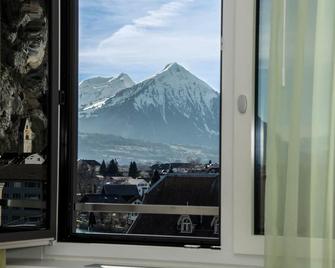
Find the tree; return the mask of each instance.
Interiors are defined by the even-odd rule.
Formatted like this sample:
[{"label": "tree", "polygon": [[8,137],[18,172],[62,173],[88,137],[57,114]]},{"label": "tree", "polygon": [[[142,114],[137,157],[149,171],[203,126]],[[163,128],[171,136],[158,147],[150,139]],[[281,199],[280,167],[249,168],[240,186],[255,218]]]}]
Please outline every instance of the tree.
[{"label": "tree", "polygon": [[139,172],[138,171],[137,165],[135,161],[134,162],[130,162],[129,170],[128,175],[129,176],[135,178],[137,177]]},{"label": "tree", "polygon": [[172,165],[170,164],[168,173],[174,173]]},{"label": "tree", "polygon": [[100,169],[100,174],[104,176],[106,176],[107,170],[106,164],[104,160],[103,159]]},{"label": "tree", "polygon": [[110,176],[118,176],[119,174],[118,163],[116,159],[112,159],[109,164],[107,170],[107,174]]},{"label": "tree", "polygon": [[151,185],[152,185],[159,181],[160,177],[160,175],[157,169],[155,169],[155,170],[152,177],[151,181]]}]

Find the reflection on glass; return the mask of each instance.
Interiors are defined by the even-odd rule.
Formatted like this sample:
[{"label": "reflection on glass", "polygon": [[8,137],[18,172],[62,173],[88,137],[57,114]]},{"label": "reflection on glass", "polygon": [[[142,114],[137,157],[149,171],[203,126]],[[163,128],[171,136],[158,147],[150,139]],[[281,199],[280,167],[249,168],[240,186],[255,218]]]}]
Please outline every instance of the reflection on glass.
[{"label": "reflection on glass", "polygon": [[1,0],[0,5],[1,31],[0,52],[0,168],[0,185],[1,213],[0,232],[46,228],[46,194],[48,150],[48,30],[47,1],[41,0],[20,1],[16,0]]},{"label": "reflection on glass", "polygon": [[[80,0],[79,103],[78,111],[79,116],[77,183],[77,203],[145,204],[186,206],[219,206],[220,154],[220,74],[221,0],[195,1],[180,0],[176,1],[158,0],[142,1],[100,1]],[[115,233],[207,237],[219,238],[219,223],[217,215],[204,216],[198,215],[178,215],[144,214],[133,212],[122,213],[82,211],[77,213],[76,232]]]},{"label": "reflection on glass", "polygon": [[258,43],[259,49],[257,86],[256,93],[257,99],[256,97],[255,130],[255,201],[254,230],[256,234],[264,234],[264,215],[265,193],[266,169],[265,160],[267,129],[267,103],[268,81],[269,62],[270,44],[271,1],[263,0],[259,0],[259,38]]}]

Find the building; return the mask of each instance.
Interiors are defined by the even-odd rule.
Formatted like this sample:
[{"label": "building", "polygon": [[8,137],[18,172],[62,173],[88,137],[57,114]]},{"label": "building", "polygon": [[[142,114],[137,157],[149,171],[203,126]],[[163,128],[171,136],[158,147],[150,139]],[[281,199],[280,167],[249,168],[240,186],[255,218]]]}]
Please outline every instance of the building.
[{"label": "building", "polygon": [[22,154],[14,153],[5,153],[0,156],[0,165],[20,165],[24,163],[26,158],[30,156],[32,154],[28,153],[20,153]]},{"label": "building", "polygon": [[110,177],[109,182],[107,182],[107,185],[112,184],[117,184],[128,185],[126,184],[132,185],[136,185],[137,188],[140,196],[142,196],[148,191],[150,187],[150,183],[144,179],[138,178],[139,179],[135,179],[131,177]]},{"label": "building", "polygon": [[[0,176],[0,180],[5,182],[1,193],[1,198],[7,200],[23,201],[19,207],[7,207],[1,208],[1,222],[3,226],[10,227],[40,226],[43,225],[46,219],[46,209],[42,208],[46,193],[44,182],[47,177],[47,167],[44,165],[46,160],[44,153],[33,153],[33,144],[34,134],[32,130],[32,123],[30,118],[26,118],[21,121],[19,129],[19,153],[5,153],[0,156],[0,164],[2,167]],[[39,204],[41,208],[37,208],[25,207],[25,201],[35,201]]]},{"label": "building", "polygon": [[[140,204],[142,201],[136,185],[122,184],[108,184],[103,186],[101,193],[95,194],[86,194],[81,198],[80,202],[85,203],[104,203],[127,204]],[[125,233],[128,229],[130,225],[137,217],[137,213],[110,213],[93,213],[93,216],[96,218],[96,225],[91,227],[91,230],[97,231],[98,230],[106,232],[118,232]],[[78,230],[83,230],[89,228],[88,223],[88,218],[92,216],[90,213],[83,212],[78,215],[77,222]]]},{"label": "building", "polygon": [[24,118],[26,119],[22,119],[19,128],[19,135],[20,145],[19,152],[24,153],[32,153],[33,149],[33,144],[34,134],[32,130],[32,122],[30,118]]},{"label": "building", "polygon": [[106,184],[105,186],[104,184],[102,191],[102,195],[104,195],[108,197],[112,197],[117,196],[115,197],[122,198],[125,202],[126,203],[131,203],[135,200],[140,198],[140,195],[138,189],[136,185],[124,184]]},{"label": "building", "polygon": [[94,160],[87,160],[83,159],[78,161],[78,166],[85,166],[91,174],[92,173],[99,174],[101,165],[98,161]]},{"label": "building", "polygon": [[170,172],[168,171],[172,171],[176,173],[187,173],[187,172],[195,167],[195,165],[191,163],[160,163],[158,164],[152,165],[151,167],[152,173],[155,169],[156,170],[161,174],[166,174]]},{"label": "building", "polygon": [[[220,176],[216,174],[201,173],[197,174],[175,174],[171,173],[163,177],[148,191],[143,200],[143,204],[169,205],[210,206],[219,207],[219,194]],[[218,237],[219,233],[219,221],[217,216],[178,215],[154,214],[140,214],[134,222],[128,232],[132,234],[142,234],[184,236],[211,237]]]},{"label": "building", "polygon": [[[2,209],[2,224],[7,227],[16,226],[38,226],[43,225],[46,219],[46,211],[44,208],[35,208],[24,207],[24,203],[22,203],[22,207],[6,207]],[[41,207],[44,199],[45,201],[46,190],[43,186],[43,182],[39,181],[10,181],[5,183],[5,187],[3,188],[2,195],[3,199],[8,200],[36,201],[41,202]]]},{"label": "building", "polygon": [[45,161],[44,157],[39,154],[36,153],[36,154],[29,155],[29,156],[25,158],[24,163],[24,164],[29,165],[42,165]]}]

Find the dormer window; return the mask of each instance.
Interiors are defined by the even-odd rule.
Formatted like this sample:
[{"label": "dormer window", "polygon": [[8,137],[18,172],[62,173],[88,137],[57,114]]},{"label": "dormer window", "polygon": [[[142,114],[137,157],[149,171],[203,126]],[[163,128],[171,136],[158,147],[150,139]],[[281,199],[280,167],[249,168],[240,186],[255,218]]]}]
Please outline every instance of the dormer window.
[{"label": "dormer window", "polygon": [[214,231],[213,233],[216,235],[220,234],[219,233],[219,231],[220,225],[218,216],[214,216],[216,217],[213,217],[213,219],[211,223],[211,227],[215,230]]},{"label": "dormer window", "polygon": [[193,226],[192,221],[190,217],[191,216],[185,215],[181,215],[178,221],[178,226],[180,229],[180,233],[187,233],[191,234],[193,231]]}]

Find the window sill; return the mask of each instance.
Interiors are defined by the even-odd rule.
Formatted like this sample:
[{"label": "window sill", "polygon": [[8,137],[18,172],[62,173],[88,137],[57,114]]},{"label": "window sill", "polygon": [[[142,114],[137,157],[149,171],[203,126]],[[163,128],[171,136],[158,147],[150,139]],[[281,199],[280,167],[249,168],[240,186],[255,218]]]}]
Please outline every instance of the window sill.
[{"label": "window sill", "polygon": [[10,259],[8,260],[7,261],[7,268],[59,268],[66,268],[70,267],[75,268],[82,268],[92,263],[83,262],[79,261],[69,261],[49,260],[38,260],[18,259]]},{"label": "window sill", "polygon": [[[65,261],[61,260],[39,260],[17,259],[9,259],[7,262],[7,268],[69,268],[67,267],[76,268],[84,268],[89,266],[92,267],[92,264],[101,263],[107,265],[112,265],[110,262],[102,260],[93,262],[88,262],[73,260],[74,261],[69,260]],[[153,268],[157,267],[168,268],[174,267],[183,268],[189,268],[204,267],[203,264],[191,264],[183,263],[185,264],[180,263],[178,264],[167,263],[163,264],[148,264],[148,266],[143,266],[143,264],[136,264],[144,268]],[[253,268],[260,268],[260,266],[255,266],[233,265],[207,265],[206,263],[206,267],[211,268]],[[118,263],[114,263],[114,265],[121,265]]]}]

